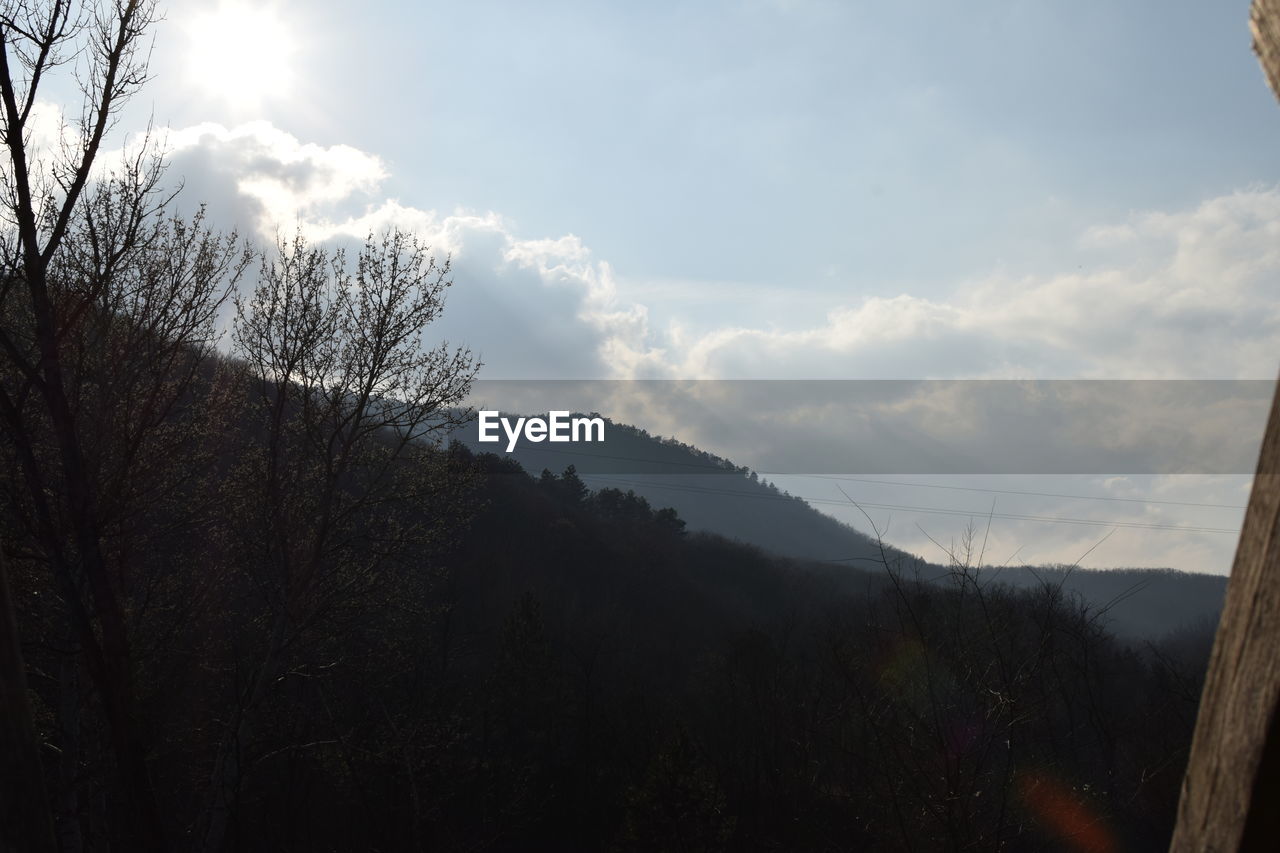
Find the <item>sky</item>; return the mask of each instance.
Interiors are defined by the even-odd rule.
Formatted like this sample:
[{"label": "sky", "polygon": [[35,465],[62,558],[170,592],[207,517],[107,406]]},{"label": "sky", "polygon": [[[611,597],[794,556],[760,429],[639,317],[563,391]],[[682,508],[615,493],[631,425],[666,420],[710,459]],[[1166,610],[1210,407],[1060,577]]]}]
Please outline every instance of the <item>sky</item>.
[{"label": "sky", "polygon": [[[486,378],[879,379],[893,378],[1274,379],[1280,357],[1280,110],[1250,50],[1246,2],[1115,0],[874,3],[831,0],[660,2],[265,2],[171,2],[156,33],[151,85],[129,105],[113,144],[152,119],[167,130],[172,175],[185,181],[182,205],[206,202],[215,221],[262,242],[294,229],[343,243],[390,224],[416,231],[454,261],[454,287],[438,333],[480,352]],[[1233,542],[1153,531],[1096,559],[1226,571]],[[1234,474],[1223,481],[1157,480],[1138,490],[1237,506],[1249,479]],[[1066,490],[1113,496],[1133,485],[1086,477]],[[1044,553],[1060,559],[1100,531],[1090,529]],[[1078,515],[1090,505],[1059,504],[1036,511]],[[1013,528],[1008,535],[1030,541],[1042,528]],[[1239,426],[1260,436],[1260,417]]]}]

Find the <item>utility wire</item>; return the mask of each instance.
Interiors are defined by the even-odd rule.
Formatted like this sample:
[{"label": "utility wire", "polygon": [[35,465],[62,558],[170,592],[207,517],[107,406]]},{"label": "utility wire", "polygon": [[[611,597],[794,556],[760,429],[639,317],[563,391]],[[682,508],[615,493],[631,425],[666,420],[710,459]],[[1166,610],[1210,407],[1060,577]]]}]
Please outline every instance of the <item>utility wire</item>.
[{"label": "utility wire", "polygon": [[[971,511],[907,505],[865,502],[859,501],[860,505],[866,507],[951,516],[970,517],[986,516],[1003,519],[1104,527],[1113,527],[1133,529],[1170,530],[1194,533],[1217,533],[1239,535],[1239,529],[1189,525],[1177,525],[1141,522],[1086,519],[1011,513],[992,513],[985,511]],[[648,481],[627,480],[605,475],[587,474],[582,477],[633,486],[650,487],[678,491],[722,495],[758,499],[787,500],[798,500],[808,503],[848,506],[848,501],[797,496],[762,494],[689,485],[679,485]]]},{"label": "utility wire", "polygon": [[772,476],[792,476],[816,479],[950,490],[1015,495],[1048,497],[1083,500],[1090,500],[1183,506],[1199,508],[1247,509],[1245,505],[1241,505],[1105,496],[1094,496],[1034,491],[1001,489],[972,486],[963,486],[929,483],[917,483],[835,475],[813,474],[786,474],[782,472],[758,472]]},{"label": "utility wire", "polygon": [[[947,490],[1071,499],[1181,506],[1200,508],[1231,509],[1246,509],[1244,505],[1103,496],[1096,496],[1049,492],[1001,489],[972,486],[962,486],[932,483],[917,483],[829,474],[806,474],[776,471],[755,471],[758,476],[789,476],[816,479]],[[549,453],[571,455],[586,459],[603,459],[634,462],[649,465],[664,465],[703,469],[722,474],[742,474],[741,470],[729,463],[723,466],[707,463],[652,459],[538,447],[526,451],[530,453]]]}]

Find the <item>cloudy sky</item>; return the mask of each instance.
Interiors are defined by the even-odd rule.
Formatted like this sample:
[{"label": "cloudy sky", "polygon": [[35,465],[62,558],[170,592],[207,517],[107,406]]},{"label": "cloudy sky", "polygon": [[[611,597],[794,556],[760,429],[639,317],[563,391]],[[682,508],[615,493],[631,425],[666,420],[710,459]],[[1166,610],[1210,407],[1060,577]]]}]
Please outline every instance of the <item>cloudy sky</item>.
[{"label": "cloudy sky", "polygon": [[[455,283],[441,333],[482,353],[487,378],[1055,378],[1274,379],[1280,361],[1280,112],[1249,49],[1247,3],[996,0],[871,3],[854,0],[749,0],[689,3],[557,2],[202,2],[172,2],[156,37],[153,84],[131,106],[120,131],[144,127],[149,115],[168,130],[173,173],[186,180],[185,204],[206,200],[216,221],[264,240],[297,226],[321,238],[347,239],[390,224],[417,230],[455,261]],[[1225,572],[1232,538],[1151,531],[1100,562],[1168,562],[1196,547],[1195,567]],[[1236,476],[1220,482],[1163,480],[1141,486],[1235,508],[1248,482]],[[1036,511],[1113,518],[1124,504],[1059,504]],[[1111,495],[1134,486],[1093,478],[1049,491]],[[1051,538],[1043,525],[1008,530],[1014,539]],[[1061,558],[1100,530],[1088,529],[1052,553]],[[1133,504],[1132,513],[1169,512],[1175,505]],[[1259,419],[1239,426],[1260,435]]]}]

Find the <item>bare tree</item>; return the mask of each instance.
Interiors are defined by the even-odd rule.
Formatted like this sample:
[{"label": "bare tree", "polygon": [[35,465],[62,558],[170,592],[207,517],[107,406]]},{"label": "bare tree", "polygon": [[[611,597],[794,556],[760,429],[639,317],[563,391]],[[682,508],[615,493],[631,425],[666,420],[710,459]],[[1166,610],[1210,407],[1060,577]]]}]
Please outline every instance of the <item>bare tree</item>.
[{"label": "bare tree", "polygon": [[[62,604],[55,618],[70,624],[71,631],[51,626],[81,657],[114,734],[117,722],[109,701],[120,677],[134,678],[145,657],[144,628],[176,603],[155,594],[165,579],[145,559],[173,525],[192,525],[203,510],[195,480],[208,469],[227,416],[211,354],[217,336],[216,315],[247,259],[230,238],[220,238],[205,228],[199,215],[191,222],[149,214],[135,226],[119,227],[139,210],[118,179],[110,176],[92,186],[49,273],[61,305],[58,352],[68,409],[80,447],[85,489],[94,512],[98,562],[86,564],[77,543],[71,491],[61,463],[64,454],[44,399],[12,364],[0,364],[1,388],[13,403],[3,422],[11,442],[0,456],[22,476],[4,481],[2,493],[10,524],[16,525],[15,557],[36,567],[37,585]],[[10,338],[34,350],[29,304],[16,294],[2,304]],[[61,688],[72,696],[58,703],[61,730],[76,731],[81,710],[74,678]],[[103,613],[114,613],[128,640],[108,666]],[[63,766],[73,767],[80,761],[74,737],[58,743]],[[88,569],[102,572],[103,583],[96,588]],[[68,805],[59,823],[71,821],[75,809]],[[139,698],[135,691],[129,700],[136,716]],[[139,732],[136,749],[149,746]],[[117,747],[114,762],[123,765]]]},{"label": "bare tree", "polygon": [[367,593],[399,555],[431,538],[398,510],[439,497],[422,477],[434,439],[446,435],[471,414],[460,406],[480,365],[467,348],[425,344],[424,331],[443,311],[449,265],[438,263],[415,238],[397,231],[367,240],[350,272],[345,254],[311,246],[301,235],[277,247],[276,257],[264,259],[258,286],[238,301],[233,343],[246,368],[258,414],[247,419],[266,431],[244,455],[233,489],[245,515],[237,525],[247,547],[243,562],[267,601],[262,651],[237,695],[211,780],[206,850],[222,850],[246,766],[245,753],[253,744],[253,714],[284,669],[287,652],[301,634],[334,609]]},{"label": "bare tree", "polygon": [[[233,248],[201,227],[161,216],[170,197],[159,191],[163,163],[146,138],[114,172],[101,171],[95,163],[123,105],[148,80],[148,31],[157,16],[154,0],[121,0],[91,4],[8,0],[0,5],[0,133],[6,156],[0,166],[0,305],[5,321],[0,330],[0,414],[18,477],[8,498],[35,548],[24,556],[45,566],[60,596],[108,725],[123,811],[115,820],[119,836],[131,849],[152,850],[163,847],[145,740],[138,721],[127,573],[109,543],[113,532],[154,495],[139,472],[155,461],[154,450],[174,437],[168,431],[174,409],[185,396],[213,339],[213,319],[227,291],[219,286],[236,265]],[[38,98],[54,71],[72,69],[82,94],[79,112],[53,126]]]}]

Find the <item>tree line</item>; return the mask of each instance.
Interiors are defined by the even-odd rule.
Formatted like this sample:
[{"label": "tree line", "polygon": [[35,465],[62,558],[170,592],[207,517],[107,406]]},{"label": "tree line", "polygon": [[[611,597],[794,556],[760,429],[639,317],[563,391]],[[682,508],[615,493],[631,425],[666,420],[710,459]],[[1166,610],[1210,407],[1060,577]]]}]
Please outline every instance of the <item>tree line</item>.
[{"label": "tree line", "polygon": [[[481,365],[468,348],[428,339],[451,282],[449,264],[404,232],[373,235],[352,256],[294,237],[263,251],[176,212],[153,139],[131,142],[119,163],[97,162],[122,105],[147,82],[147,36],[159,13],[148,0],[10,2],[0,4],[3,226],[0,230],[0,699],[0,844],[11,850],[410,850],[443,849],[767,850],[1154,849],[1167,840],[1203,664],[1186,645],[1132,649],[1110,637],[1097,613],[1051,584],[1021,592],[987,583],[965,554],[939,586],[888,550],[875,573],[792,561],[687,529],[677,513],[624,490],[589,491],[573,469],[531,478],[512,462],[442,442],[469,413],[461,406]],[[58,142],[42,148],[31,119],[42,85],[71,66],[84,100]]]}]

